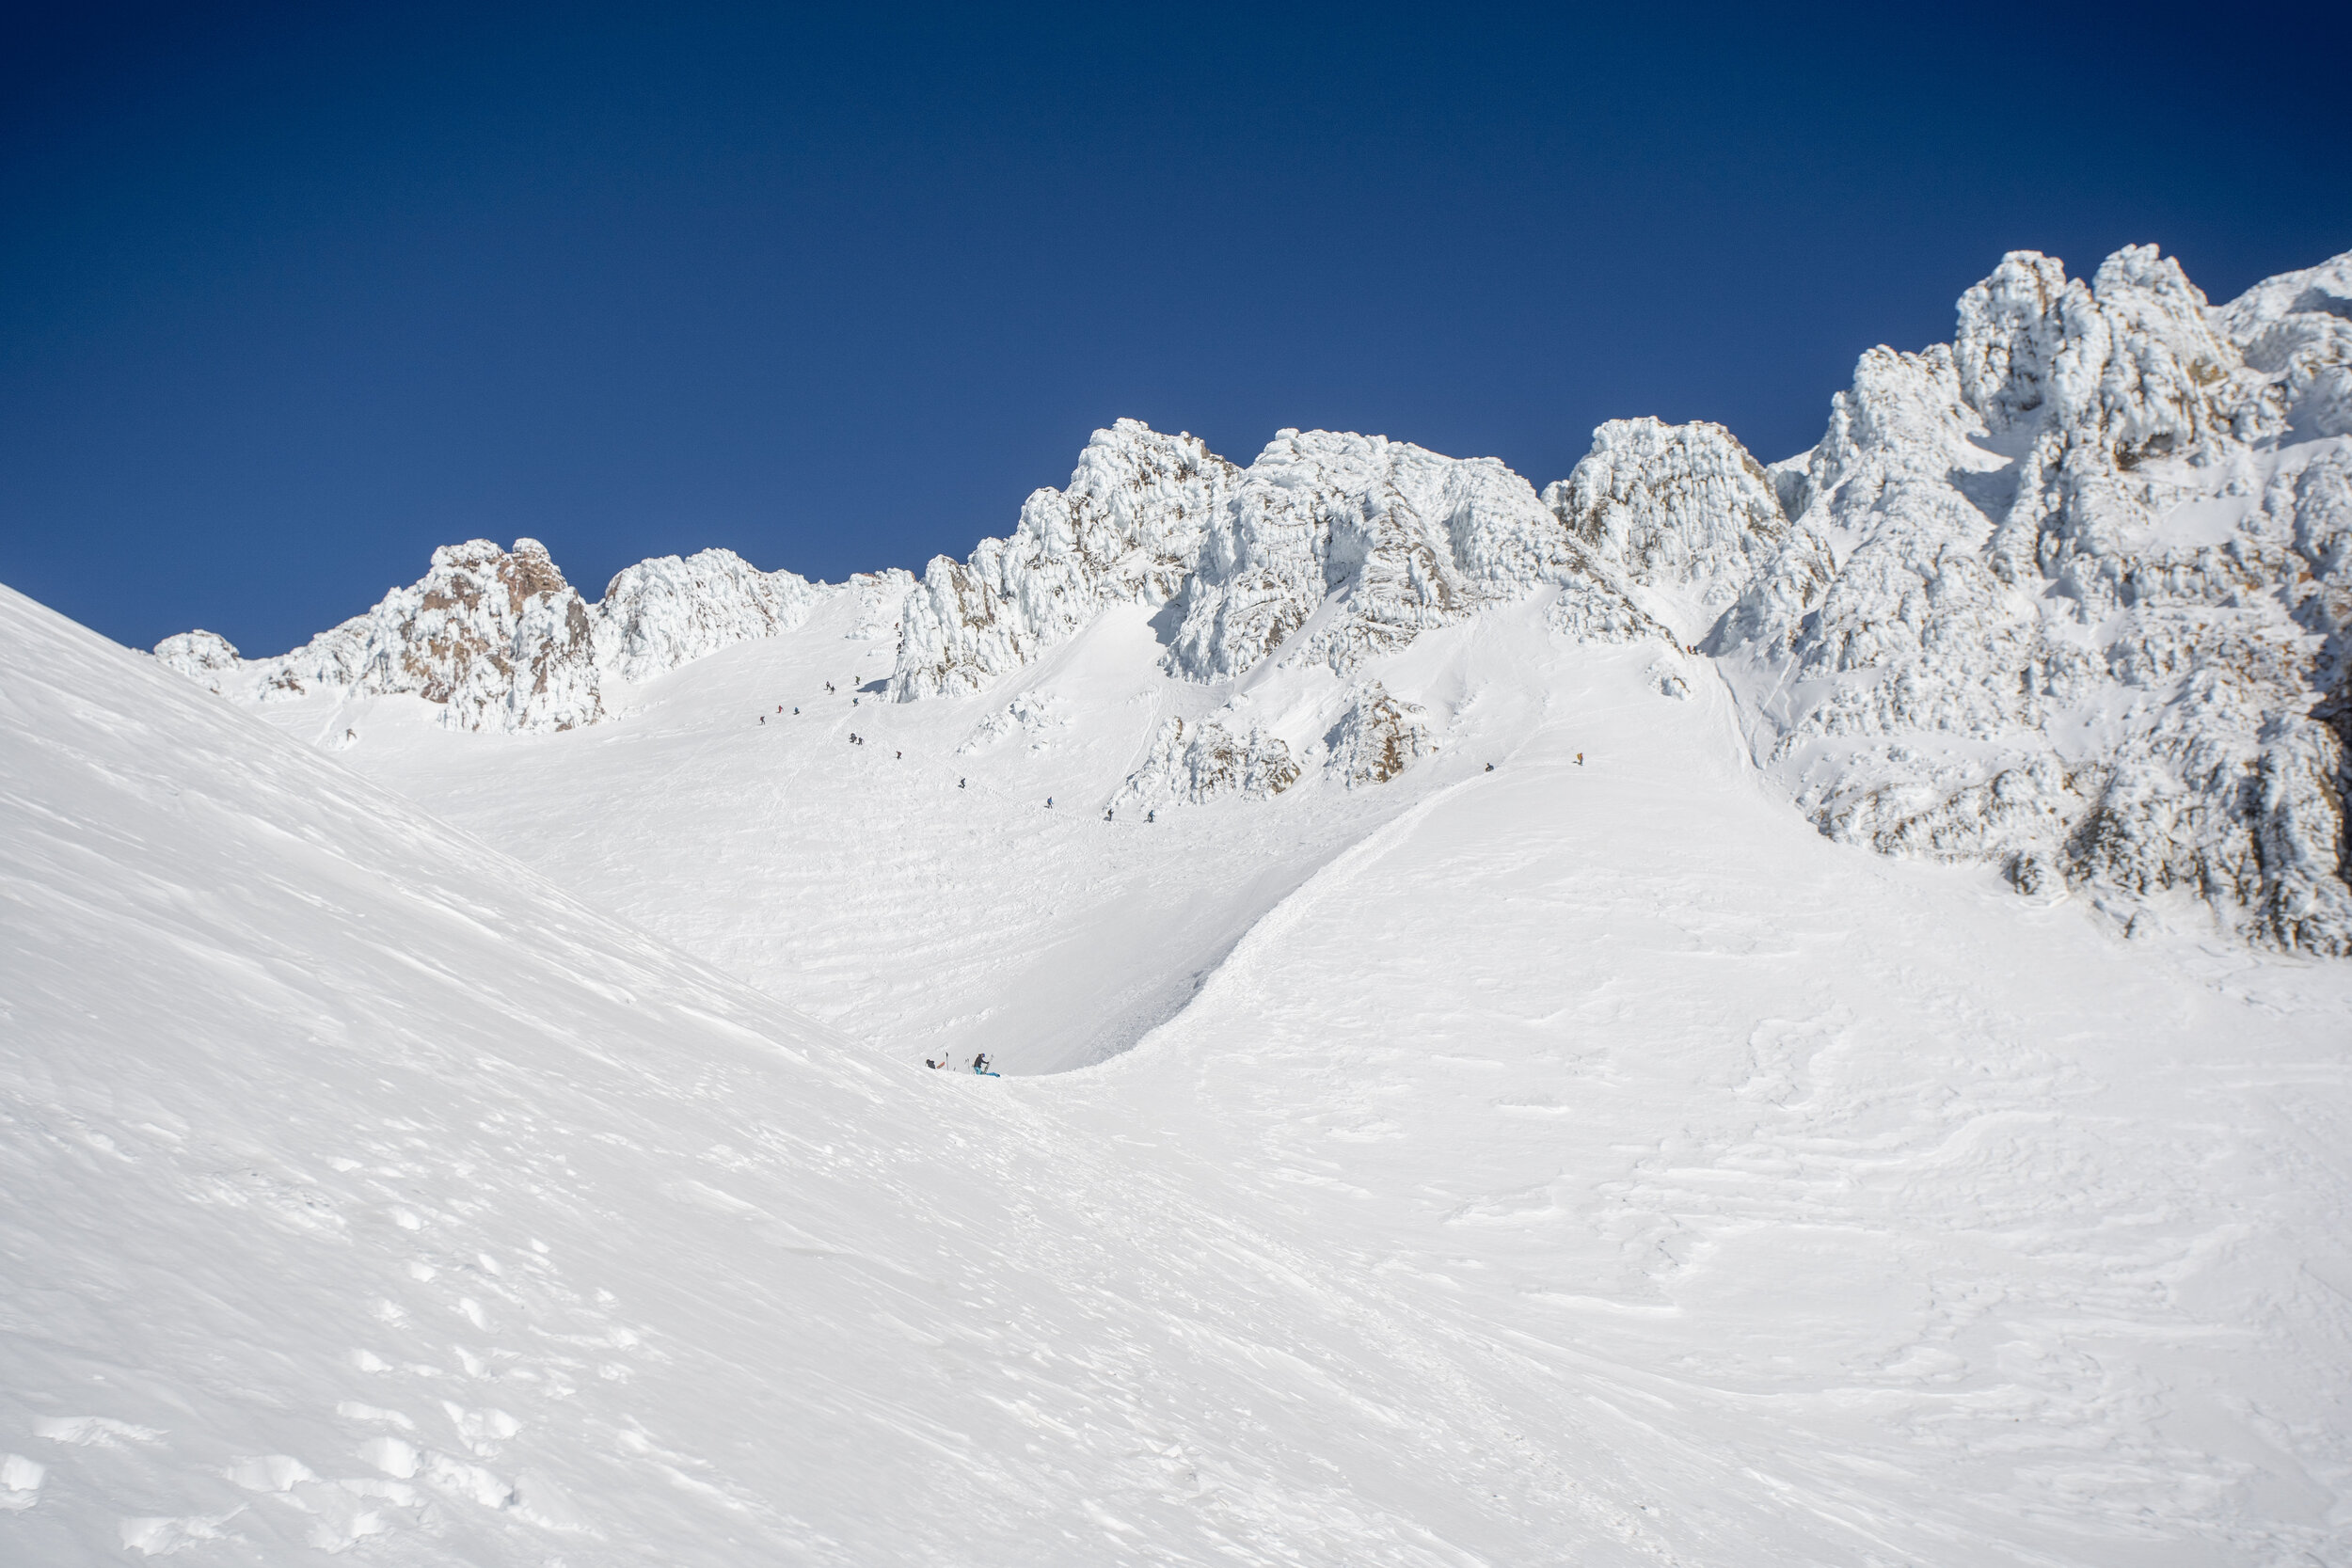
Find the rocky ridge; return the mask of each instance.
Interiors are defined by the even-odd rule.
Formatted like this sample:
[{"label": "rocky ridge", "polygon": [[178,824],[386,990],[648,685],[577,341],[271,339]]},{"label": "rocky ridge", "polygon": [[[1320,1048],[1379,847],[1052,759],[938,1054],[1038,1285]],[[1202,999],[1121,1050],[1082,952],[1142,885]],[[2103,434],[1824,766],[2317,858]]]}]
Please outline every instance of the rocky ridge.
[{"label": "rocky ridge", "polygon": [[[1166,674],[1205,690],[1212,707],[1165,721],[1117,797],[1130,805],[1271,796],[1311,775],[1375,785],[1443,743],[1443,724],[1383,686],[1384,664],[1428,630],[1543,594],[1547,624],[1571,641],[1664,643],[1655,683],[1670,696],[1687,689],[1703,649],[1738,696],[1755,757],[1826,834],[1891,854],[1998,863],[2028,895],[2084,887],[2127,922],[2157,914],[2150,895],[2185,889],[2257,940],[2319,953],[2352,952],[2344,800],[2352,784],[2352,255],[2269,280],[2214,309],[2171,261],[2144,245],[2117,252],[2085,283],[2052,258],[2018,251],[1960,300],[1950,344],[1865,353],[1813,450],[1767,467],[1721,425],[1609,420],[1572,474],[1541,492],[1494,459],[1454,459],[1375,436],[1284,430],[1246,467],[1126,419],[1093,435],[1065,489],[1034,492],[1009,538],[984,540],[967,560],[856,580],[863,634],[898,633],[889,693],[901,703],[985,691],[1120,605],[1150,609]],[[210,633],[167,639],[157,656],[216,691],[262,700],[317,688],[420,694],[458,728],[564,728],[603,717],[602,677],[637,680],[736,641],[789,628],[829,589],[714,551],[634,566],[588,607],[531,540],[507,552],[481,541],[437,552],[428,578],[287,657],[246,662]],[[1019,691],[977,735],[1050,728],[1048,697]]]},{"label": "rocky ridge", "polygon": [[647,560],[614,576],[602,600],[592,607],[568,584],[539,541],[524,538],[509,551],[485,539],[437,548],[421,580],[391,591],[375,607],[282,656],[245,660],[224,638],[200,630],[167,638],[153,651],[165,664],[227,696],[264,703],[324,692],[347,697],[406,693],[440,705],[442,724],[460,730],[561,731],[606,718],[605,680],[641,681],[736,642],[789,630],[832,589],[787,572],[761,573],[727,549]]},{"label": "rocky ridge", "polygon": [[2113,255],[2087,285],[2038,253],[2014,253],[1960,301],[1955,341],[1915,354],[1868,352],[1791,486],[1797,515],[1788,542],[1721,625],[1710,646],[1749,712],[1756,755],[1828,834],[1889,853],[1999,862],[2027,893],[2085,886],[2128,921],[2145,916],[2144,895],[2186,889],[2262,941],[2326,954],[2352,952],[2352,891],[2344,883],[2344,631],[2351,622],[2352,453],[2344,441],[2346,261],[2267,284],[2218,311],[2153,246]]}]

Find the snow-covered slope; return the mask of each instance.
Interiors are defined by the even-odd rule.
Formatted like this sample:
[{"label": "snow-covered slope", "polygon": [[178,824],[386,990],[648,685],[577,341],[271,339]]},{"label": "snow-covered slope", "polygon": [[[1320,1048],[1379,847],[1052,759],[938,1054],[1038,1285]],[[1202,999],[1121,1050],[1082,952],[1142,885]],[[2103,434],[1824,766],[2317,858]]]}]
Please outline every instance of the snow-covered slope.
[{"label": "snow-covered slope", "polygon": [[[2343,260],[2210,309],[2169,261],[2130,250],[2086,285],[2023,253],[1963,298],[1953,345],[1865,356],[1820,448],[1767,468],[1720,427],[1612,420],[1571,477],[1538,493],[1507,468],[1365,436],[1285,432],[1246,470],[1123,420],[971,562],[801,589],[708,556],[638,568],[589,609],[532,553],[466,546],[321,670],[418,661],[443,693],[348,673],[281,687],[201,633],[138,658],[0,595],[0,1157],[12,1287],[0,1342],[0,1560],[290,1561],[338,1544],[411,1561],[2261,1564],[2352,1560],[2352,967],[2272,949],[2341,952],[2352,478]],[[986,1050],[1007,1077],[925,1071]]]},{"label": "snow-covered slope", "polygon": [[1600,1560],[1637,1560],[1646,1527],[1607,1476],[1527,1491],[1551,1462],[1523,1451],[1484,1393],[1502,1370],[1423,1342],[1381,1287],[1237,1207],[1142,1107],[1089,1106],[875,1054],[558,891],[535,874],[167,674],[0,590],[0,1250],[8,1259],[0,1349],[0,1560],[64,1566],[167,1556],[191,1563],[303,1562],[349,1548],[368,1560],[441,1564],[1042,1563],[1523,1560],[1582,1541]]},{"label": "snow-covered slope", "polygon": [[[1364,673],[1427,713],[1449,744],[1375,786],[1313,771],[1277,797],[1102,818],[1165,705],[1216,697],[1164,672],[1145,610],[1110,615],[990,694],[898,705],[859,693],[895,657],[838,607],[650,683],[629,721],[548,736],[461,736],[405,719],[389,698],[340,756],[579,893],[819,1016],[891,1067],[988,1047],[1015,1077],[888,1077],[893,1101],[1000,1107],[1018,1161],[974,1124],[925,1123],[941,1147],[904,1184],[1053,1229],[1079,1196],[1135,1232],[1083,1231],[1072,1251],[1168,1248],[1182,1266],[1232,1245],[1283,1272],[1130,1293],[1102,1255],[1072,1311],[1027,1307],[1009,1337],[984,1328],[1042,1284],[981,1274],[932,1318],[884,1308],[926,1334],[955,1322],[1005,1358],[1136,1369],[1188,1423],[1155,1415],[1149,1448],[1107,1394],[1005,1391],[1065,1481],[1020,1492],[1031,1560],[1270,1560],[2086,1563],[2329,1561],[2346,1553],[2347,1423],[2347,1180],[2329,1153],[2352,1132],[2352,974],[2197,939],[2189,904],[2131,943],[2072,901],[2023,903],[1991,871],[1883,862],[1822,838],[1756,777],[1721,687],[1657,689],[1658,646],[1576,644],[1540,596],[1430,631]],[[946,1449],[898,1434],[972,1430],[961,1403],[885,1379],[893,1424],[860,1451],[869,1465],[949,1469]],[[1349,1429],[1323,1481],[1249,1468],[1222,1444],[1321,1420]],[[1378,1527],[1428,1532],[1366,1546],[1327,1522],[1364,1507],[1348,1478],[1357,1442],[1399,1452]],[[824,1140],[877,1182],[905,1156],[864,1117],[828,1108]],[[1145,1512],[1166,1475],[1199,1511],[1254,1499],[1263,1536]],[[811,1230],[831,1212],[699,1165],[692,1177]],[[1190,1323],[1191,1363],[1123,1338],[1130,1323]],[[862,1408],[865,1364],[822,1383],[831,1408]],[[797,1462],[783,1456],[744,1484],[788,1493]],[[755,1148],[735,1126],[658,1146]],[[888,1216],[858,1210],[862,1250],[882,1255]],[[735,1082],[729,1109],[750,1117],[757,1087]],[[900,1510],[962,1509],[916,1491]]]}]

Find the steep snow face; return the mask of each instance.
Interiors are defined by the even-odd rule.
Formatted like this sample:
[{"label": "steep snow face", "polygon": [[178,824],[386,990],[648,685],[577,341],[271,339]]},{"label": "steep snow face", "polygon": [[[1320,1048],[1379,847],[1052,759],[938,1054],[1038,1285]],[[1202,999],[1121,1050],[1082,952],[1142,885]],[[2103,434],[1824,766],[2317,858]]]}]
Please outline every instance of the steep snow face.
[{"label": "steep snow face", "polygon": [[1029,496],[1011,538],[984,540],[964,563],[942,556],[931,561],[918,589],[908,594],[891,694],[898,701],[973,691],[1065,640],[1109,604],[1160,605],[1175,594],[1194,562],[1204,528],[1229,502],[1238,472],[1193,436],[1159,435],[1138,421],[1121,419],[1111,429],[1095,431],[1065,490],[1041,489]]},{"label": "steep snow face", "polygon": [[907,570],[893,568],[880,571],[853,573],[848,583],[855,604],[856,619],[844,637],[864,641],[886,636],[895,640],[902,630],[905,605],[918,583]]},{"label": "steep snow face", "polygon": [[740,641],[772,636],[798,626],[827,590],[789,571],[761,572],[730,550],[714,548],[683,559],[674,556],[651,559],[625,569],[612,578],[595,611],[596,663],[629,682],[640,682]]},{"label": "steep snow face", "polygon": [[[617,574],[596,607],[584,604],[536,540],[519,539],[510,553],[483,539],[435,550],[426,578],[390,593],[373,609],[283,656],[247,661],[217,635],[198,630],[166,639],[153,651],[166,665],[220,694],[265,704],[323,694],[344,699],[407,693],[439,705],[438,721],[448,729],[513,732],[561,731],[605,718],[605,679],[641,682],[735,643],[792,629],[831,590],[788,572],[763,573],[724,548],[644,561]],[[892,616],[911,578],[901,571],[859,578],[881,613]]]},{"label": "steep snow face", "polygon": [[1592,449],[1567,480],[1546,487],[1543,501],[1573,535],[1623,577],[1649,592],[1639,596],[1684,641],[1696,641],[1779,551],[1788,528],[1772,478],[1723,426],[1702,421],[1675,427],[1648,418],[1608,421],[1594,432]]},{"label": "steep snow face", "polygon": [[[1888,852],[2002,860],[2022,889],[2078,882],[2125,895],[2187,886],[2269,941],[2325,953],[2352,952],[2352,892],[2344,883],[2344,747],[2324,704],[2341,686],[2348,588],[2343,542],[2352,458],[2341,437],[2298,438],[2297,419],[2324,427],[2345,342],[2323,282],[2268,285],[2214,312],[2172,261],[2137,246],[2111,256],[2088,287],[2048,257],[2017,252],[1960,301],[1956,342],[1914,355],[1873,349],[1835,403],[1828,432],[1787,489],[1803,511],[1777,558],[1726,617],[1713,643],[1746,701],[1756,752],[1826,832]],[[2342,261],[2297,278],[2342,280]]]}]

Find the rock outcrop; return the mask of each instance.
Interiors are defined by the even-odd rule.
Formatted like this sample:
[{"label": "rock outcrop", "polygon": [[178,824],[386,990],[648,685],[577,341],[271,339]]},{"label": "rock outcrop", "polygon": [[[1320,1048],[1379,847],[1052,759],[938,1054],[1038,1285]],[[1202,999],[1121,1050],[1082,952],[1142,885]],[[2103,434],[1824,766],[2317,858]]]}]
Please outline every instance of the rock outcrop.
[{"label": "rock outcrop", "polygon": [[536,540],[519,539],[510,552],[485,539],[436,549],[424,578],[390,592],[373,609],[280,657],[244,660],[225,640],[200,630],[167,638],[154,651],[166,664],[230,697],[264,703],[323,693],[343,696],[410,694],[440,705],[442,724],[461,730],[558,731],[596,722],[606,715],[605,680],[639,681],[748,638],[773,635],[799,624],[827,590],[789,573],[759,573],[728,550],[650,560],[617,574],[598,606],[585,604]]},{"label": "rock outcrop", "polygon": [[1653,419],[1612,420],[1594,431],[1592,449],[1567,480],[1546,487],[1543,502],[1598,564],[1581,577],[1609,582],[1679,641],[1697,641],[1778,554],[1788,533],[1788,523],[1773,479],[1723,426],[1701,421],[1674,427]]},{"label": "rock outcrop", "polygon": [[1960,301],[1955,342],[1915,354],[1871,350],[1789,489],[1800,514],[1779,554],[1724,619],[1712,642],[1748,709],[1756,753],[1827,833],[1892,853],[2001,861],[2022,889],[2081,885],[2106,896],[2189,889],[2262,940],[2321,953],[2352,952],[2352,891],[2344,884],[2344,739],[2333,697],[2344,682],[2352,453],[2335,434],[2347,356],[2339,262],[2268,284],[2218,311],[2153,246],[2113,255],[2086,287],[2052,258],[2016,252]]},{"label": "rock outcrop", "polygon": [[1170,673],[1200,682],[1233,678],[1280,651],[1286,659],[1325,664],[1344,676],[1374,657],[1399,649],[1428,627],[1446,625],[1558,577],[1572,559],[1564,531],[1527,483],[1495,459],[1454,459],[1379,436],[1285,430],[1242,473],[1231,504],[1210,520],[1192,574],[1176,598],[1167,663]]},{"label": "rock outcrop", "polygon": [[1094,433],[1065,490],[1041,489],[1030,495],[1010,538],[983,540],[964,562],[936,557],[905,600],[899,650],[889,690],[899,701],[968,692],[1025,665],[1086,625],[1107,604],[1161,605],[1179,590],[1197,555],[1202,530],[1228,504],[1238,471],[1191,436],[1165,436],[1132,420]]},{"label": "rock outcrop", "polygon": [[1115,807],[1152,808],[1180,802],[1196,804],[1225,797],[1258,800],[1283,792],[1298,781],[1302,770],[1287,743],[1248,714],[1229,707],[1193,721],[1169,719],[1157,734],[1146,761],[1132,772],[1113,800]]},{"label": "rock outcrop", "polygon": [[356,695],[410,693],[443,706],[442,723],[464,730],[560,730],[596,721],[603,713],[590,610],[536,540],[518,539],[511,552],[483,539],[436,549],[427,575],[415,585],[393,590],[373,609],[281,657],[245,662],[243,691],[264,702],[325,689]]},{"label": "rock outcrop", "polygon": [[1325,771],[1349,787],[1382,784],[1401,774],[1414,761],[1438,749],[1424,710],[1392,696],[1376,679],[1359,688],[1345,713],[1324,736]]}]

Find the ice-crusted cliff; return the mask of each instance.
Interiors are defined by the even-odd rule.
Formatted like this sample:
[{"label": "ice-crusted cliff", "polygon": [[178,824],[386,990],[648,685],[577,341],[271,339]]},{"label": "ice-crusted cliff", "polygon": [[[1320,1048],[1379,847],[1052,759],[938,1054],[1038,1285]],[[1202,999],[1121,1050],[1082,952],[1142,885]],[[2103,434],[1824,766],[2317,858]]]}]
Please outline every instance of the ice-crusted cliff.
[{"label": "ice-crusted cliff", "polygon": [[983,540],[966,562],[936,557],[904,604],[900,645],[889,689],[897,701],[967,692],[1025,664],[1087,624],[1108,604],[1161,605],[1175,593],[1193,565],[1203,529],[1229,500],[1237,471],[1191,436],[1164,436],[1133,420],[1119,420],[1112,428],[1095,432],[1064,490],[1040,489],[1029,497],[1010,538]]},{"label": "ice-crusted cliff", "polygon": [[216,634],[199,631],[167,637],[154,651],[167,665],[230,697],[264,702],[322,692],[349,696],[407,693],[442,705],[442,723],[462,730],[563,731],[605,716],[604,679],[641,680],[739,641],[798,626],[825,589],[787,572],[761,573],[726,549],[648,560],[615,576],[601,602],[592,607],[567,583],[539,541],[525,538],[506,551],[485,539],[437,548],[423,579],[390,592],[375,607],[283,656],[247,660]]},{"label": "ice-crusted cliff", "polygon": [[1563,532],[1526,481],[1494,459],[1456,460],[1383,437],[1337,433],[1283,431],[1242,474],[1231,502],[1209,521],[1193,571],[1175,599],[1167,663],[1171,673],[1204,682],[1241,676],[1279,652],[1292,661],[1326,664],[1341,675],[1411,641],[1420,631],[1467,616],[1484,604],[1522,593],[1559,569]]},{"label": "ice-crusted cliff", "polygon": [[1714,426],[1662,436],[1657,421],[1623,421],[1597,435],[1597,454],[1649,436],[1684,463],[1678,474],[1661,465],[1648,489],[1633,478],[1578,499],[1576,523],[1565,522],[1523,479],[1494,459],[1454,459],[1377,436],[1284,430],[1243,470],[1186,436],[1168,437],[1124,419],[1094,435],[1067,490],[1036,492],[1011,539],[984,541],[967,562],[935,559],[909,604],[892,692],[901,701],[973,690],[1027,663],[1112,604],[1166,605],[1167,669],[1182,678],[1210,683],[1242,676],[1274,654],[1346,673],[1427,630],[1551,583],[1574,585],[1594,635],[1668,635],[1627,590],[1652,581],[1729,602],[1734,566],[1769,548],[1744,545],[1703,503],[1738,487],[1708,465],[1759,483],[1774,545],[1783,523],[1761,468]]},{"label": "ice-crusted cliff", "polygon": [[2326,954],[2352,952],[2352,890],[2344,885],[2345,627],[2352,625],[2352,453],[2344,443],[2352,257],[2265,284],[2214,310],[2172,261],[2145,245],[2118,251],[2087,285],[2038,253],[2015,252],[1960,301],[1955,341],[1915,354],[1872,349],[1835,404],[1825,438],[1791,473],[1792,533],[1717,630],[1712,647],[1750,712],[1756,754],[1829,834],[1891,853],[2001,861],[2024,890],[2084,884],[2102,895],[2187,888],[2264,940]]}]

